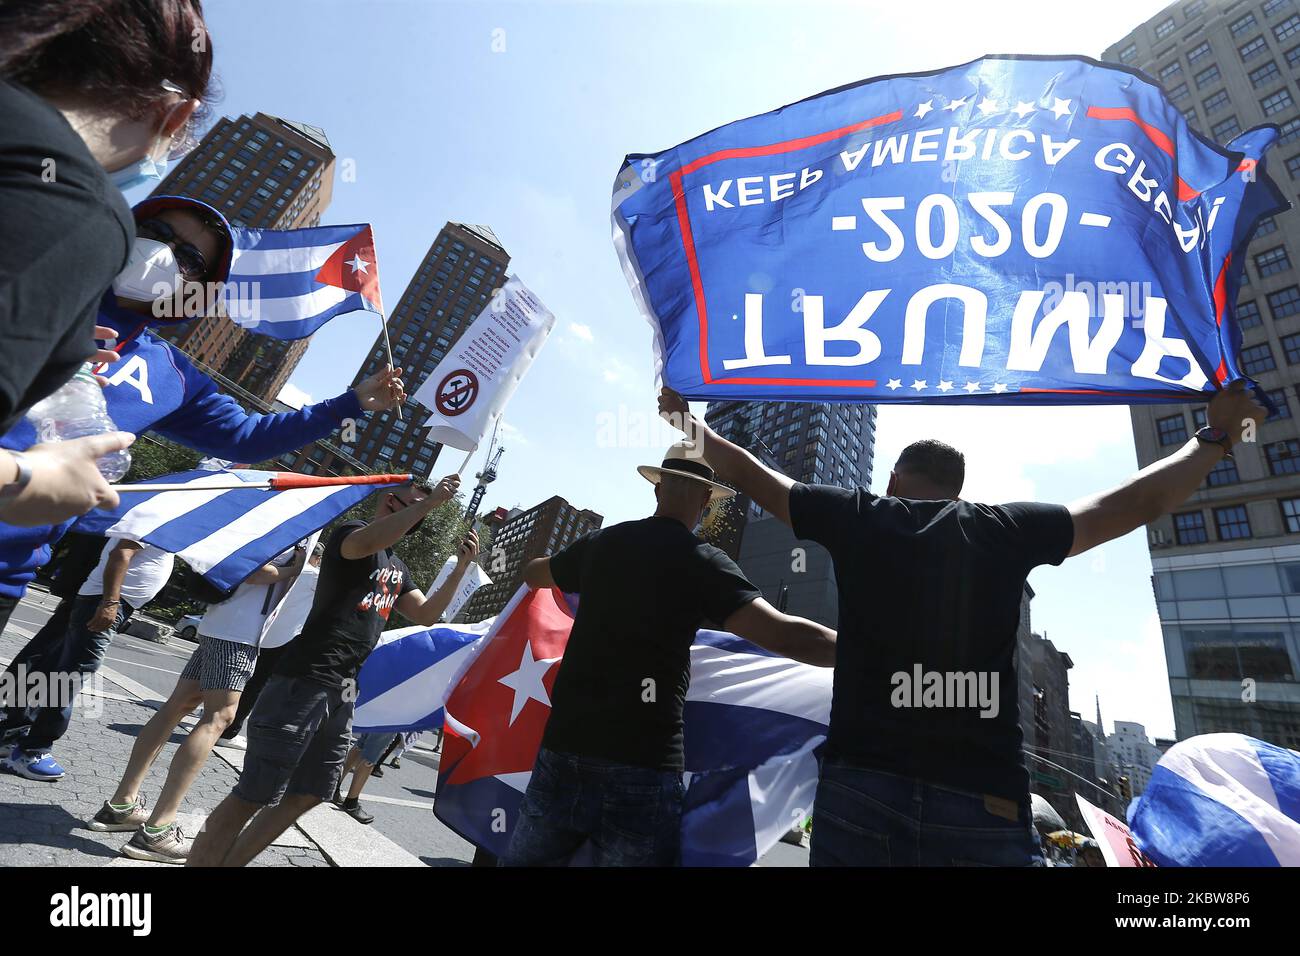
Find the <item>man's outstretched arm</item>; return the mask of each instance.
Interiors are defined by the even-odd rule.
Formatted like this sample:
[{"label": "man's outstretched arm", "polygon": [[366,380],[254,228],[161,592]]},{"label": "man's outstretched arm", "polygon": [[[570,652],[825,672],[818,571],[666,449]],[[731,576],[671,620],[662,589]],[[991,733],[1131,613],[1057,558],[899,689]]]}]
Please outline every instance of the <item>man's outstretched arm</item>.
[{"label": "man's outstretched arm", "polygon": [[454,474],[445,477],[435,486],[431,494],[409,506],[376,519],[365,526],[352,531],[340,542],[340,552],[343,558],[353,560],[368,557],[393,546],[413,527],[429,513],[454,497],[460,482],[460,476]]},{"label": "man's outstretched arm", "polygon": [[[1077,501],[1069,506],[1074,526],[1074,542],[1069,554],[1073,556],[1121,536],[1168,513],[1181,505],[1201,486],[1209,472],[1228,454],[1225,446],[1193,438],[1177,452],[1146,467],[1123,484],[1106,492]],[[1223,430],[1232,445],[1239,443],[1248,421],[1261,422],[1266,413],[1239,380],[1217,394],[1210,402],[1207,413],[1207,425]]]},{"label": "man's outstretched arm", "polygon": [[659,410],[662,417],[696,443],[708,463],[715,471],[719,479],[731,484],[785,524],[790,526],[789,495],[794,481],[786,475],[767,467],[746,450],[722,438],[703,421],[691,414],[688,403],[679,393],[664,386],[659,395]]},{"label": "man's outstretched arm", "polygon": [[782,613],[759,597],[730,614],[723,625],[726,630],[774,653],[815,666],[833,667],[835,663],[836,643],[836,632],[812,621]]}]

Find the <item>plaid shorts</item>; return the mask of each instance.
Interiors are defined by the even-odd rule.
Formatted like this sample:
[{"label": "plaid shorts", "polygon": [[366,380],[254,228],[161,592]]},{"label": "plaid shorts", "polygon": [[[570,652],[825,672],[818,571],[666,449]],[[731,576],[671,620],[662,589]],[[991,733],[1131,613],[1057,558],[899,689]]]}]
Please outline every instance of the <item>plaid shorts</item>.
[{"label": "plaid shorts", "polygon": [[223,690],[242,692],[254,670],[258,650],[256,646],[218,639],[200,634],[198,645],[181,673],[181,679],[198,681],[202,691]]}]

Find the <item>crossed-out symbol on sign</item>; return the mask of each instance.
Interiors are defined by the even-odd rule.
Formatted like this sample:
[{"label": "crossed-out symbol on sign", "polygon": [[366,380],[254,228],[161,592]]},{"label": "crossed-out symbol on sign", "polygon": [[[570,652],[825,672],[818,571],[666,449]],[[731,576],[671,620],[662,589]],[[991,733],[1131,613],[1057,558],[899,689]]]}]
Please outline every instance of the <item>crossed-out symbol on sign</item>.
[{"label": "crossed-out symbol on sign", "polygon": [[476,399],[479,391],[479,383],[475,374],[470,369],[458,369],[448,374],[440,383],[435,401],[438,411],[446,416],[455,416],[463,413],[471,407]]}]

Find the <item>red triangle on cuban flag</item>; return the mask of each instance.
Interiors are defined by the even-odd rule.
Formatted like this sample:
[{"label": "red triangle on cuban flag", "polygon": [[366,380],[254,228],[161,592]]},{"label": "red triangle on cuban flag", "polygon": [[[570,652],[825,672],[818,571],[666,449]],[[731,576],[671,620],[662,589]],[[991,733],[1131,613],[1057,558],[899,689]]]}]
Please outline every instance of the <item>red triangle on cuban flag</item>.
[{"label": "red triangle on cuban flag", "polygon": [[321,267],[315,277],[317,282],[360,293],[381,315],[383,308],[372,227],[368,224],[359,228],[356,234],[340,246]]}]

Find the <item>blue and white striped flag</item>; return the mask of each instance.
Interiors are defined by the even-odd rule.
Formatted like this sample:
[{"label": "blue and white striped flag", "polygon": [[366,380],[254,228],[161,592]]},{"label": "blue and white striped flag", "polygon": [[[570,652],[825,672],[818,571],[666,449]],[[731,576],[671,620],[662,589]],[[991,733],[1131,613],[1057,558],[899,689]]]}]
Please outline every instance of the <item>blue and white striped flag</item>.
[{"label": "blue and white striped flag", "polygon": [[437,625],[431,628],[417,626],[385,631],[359,672],[353,728],[357,733],[422,731],[441,727],[443,720],[443,704],[481,649],[494,618],[475,624]]},{"label": "blue and white striped flag", "polygon": [[1300,753],[1241,734],[1220,733],[1192,737],[1175,745],[1160,759],[1144,792],[1129,808],[1129,825],[1139,849],[1159,866],[1300,866]]},{"label": "blue and white striped flag", "polygon": [[[410,475],[363,476],[348,478],[312,478],[308,476],[243,469],[210,471],[198,470],[159,477],[139,484],[184,485],[183,490],[120,493],[120,504],[112,510],[95,509],[77,521],[72,530],[140,541],[176,554],[216,587],[225,591],[235,587],[260,566],[323,527],[375,491],[409,482]],[[230,487],[237,482],[251,487]]]},{"label": "blue and white striped flag", "polygon": [[335,316],[360,310],[383,313],[373,231],[369,223],[284,230],[263,230],[231,226],[235,249],[224,301],[226,316],[247,330],[279,339],[306,338]]}]

